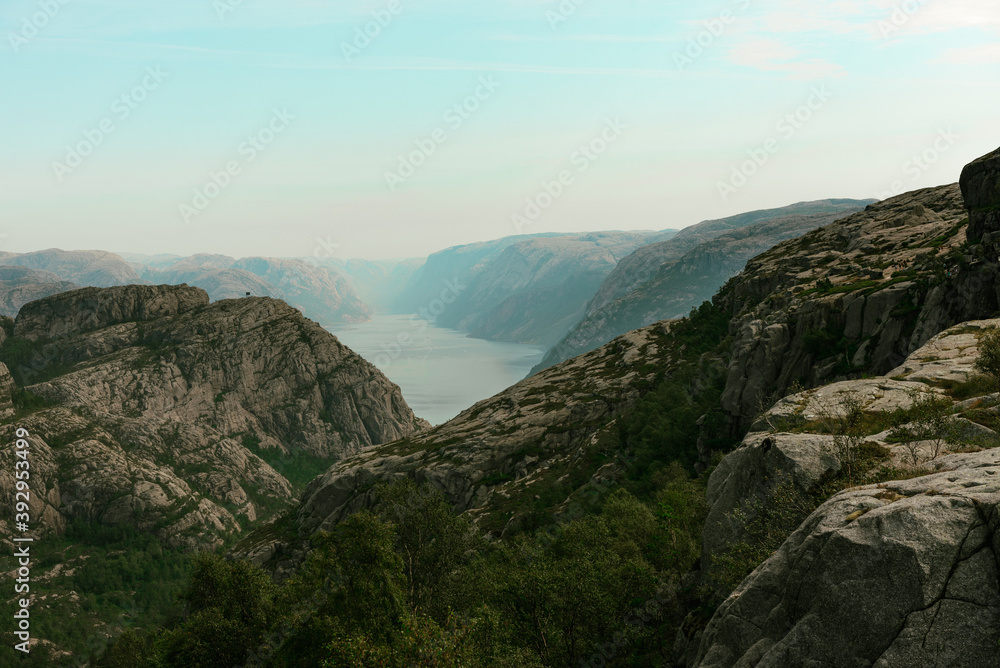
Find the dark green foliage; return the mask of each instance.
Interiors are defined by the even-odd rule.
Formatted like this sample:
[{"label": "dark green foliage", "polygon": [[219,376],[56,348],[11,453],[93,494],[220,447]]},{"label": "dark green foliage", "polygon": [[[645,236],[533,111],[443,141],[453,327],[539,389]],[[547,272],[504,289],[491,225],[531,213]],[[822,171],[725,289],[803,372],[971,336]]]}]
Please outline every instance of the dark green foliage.
[{"label": "dark green foliage", "polygon": [[655,501],[646,505],[621,488],[606,497],[601,513],[582,517],[533,536],[523,533],[514,540],[490,543],[480,540],[467,519],[454,514],[439,491],[406,480],[378,488],[374,512],[361,511],[340,523],[331,533],[316,535],[310,556],[294,577],[276,589],[257,567],[212,556],[199,557],[182,599],[188,604],[185,616],[166,630],[151,634],[124,632],[97,665],[117,668],[246,665],[351,667],[530,668],[576,666],[605,654],[607,665],[640,666],[665,665],[682,612],[678,600],[678,580],[697,561],[704,510],[704,480],[692,480],[677,463],[657,473]]},{"label": "dark green foliage", "polygon": [[805,333],[802,338],[804,351],[819,359],[822,359],[845,353],[847,349],[847,342],[843,335],[843,330],[839,330],[830,324],[827,328],[816,329]]},{"label": "dark green foliage", "polygon": [[0,348],[0,359],[9,369],[16,382],[20,385],[25,385],[24,371],[26,367],[30,368],[31,364],[35,362],[39,347],[34,342],[24,339],[8,337]]},{"label": "dark green foliage", "polygon": [[276,587],[264,572],[245,561],[227,561],[216,555],[204,554],[197,557],[189,585],[181,596],[188,609],[186,617],[180,625],[166,632],[155,641],[166,665],[200,667],[242,665],[251,649],[261,642],[265,632],[274,620]]},{"label": "dark green foliage", "polygon": [[51,406],[50,402],[43,398],[21,387],[15,387],[11,395],[13,405],[19,412],[28,413],[42,409]]},{"label": "dark green foliage", "polygon": [[379,486],[375,489],[379,501],[375,508],[376,516],[396,527],[396,551],[403,556],[408,585],[408,597],[414,609],[431,613],[438,621],[447,621],[447,605],[442,592],[459,567],[467,562],[470,554],[480,545],[472,524],[466,517],[457,517],[443,495],[432,487],[419,487],[407,478],[392,485]]},{"label": "dark green foliage", "polygon": [[297,492],[301,492],[309,482],[329,468],[332,463],[330,459],[317,456],[301,450],[285,452],[277,448],[260,448],[261,439],[254,434],[245,434],[242,438],[242,445],[252,453],[266,462],[280,474],[285,477]]},{"label": "dark green foliage", "polygon": [[[59,563],[73,574],[59,576],[40,585],[48,598],[44,608],[33,608],[32,633],[34,637],[44,638],[74,653],[74,657],[58,662],[50,660],[44,650],[33,651],[32,655],[45,660],[40,664],[20,663],[15,665],[76,666],[100,653],[106,643],[105,634],[132,624],[157,626],[181,611],[177,599],[190,573],[190,555],[163,546],[155,536],[129,527],[115,527],[77,520],[69,525],[63,537],[49,536],[33,545],[33,575],[35,579]],[[1,566],[13,569],[8,557]],[[4,656],[0,653],[0,665],[6,665]],[[115,666],[131,664],[111,663]]]},{"label": "dark green foliage", "polygon": [[975,364],[977,369],[985,374],[992,379],[995,385],[1000,384],[1000,329],[992,329],[982,335],[979,341],[979,356]]},{"label": "dark green foliage", "polygon": [[[654,388],[641,399],[633,410],[618,420],[617,442],[603,444],[606,450],[616,450],[628,466],[629,489],[644,499],[655,489],[652,482],[655,472],[677,461],[692,470],[698,457],[697,442],[703,436],[713,449],[725,449],[732,443],[724,418],[717,410],[725,381],[723,364],[728,347],[728,316],[716,305],[706,302],[686,319],[671,326],[670,336],[678,352],[678,358],[671,369]],[[716,368],[712,368],[706,357],[713,358]],[[697,424],[702,415],[706,417],[701,426]]]},{"label": "dark green foliage", "polygon": [[719,594],[728,595],[755,569],[774,553],[818,505],[816,499],[800,493],[791,481],[780,481],[773,485],[767,503],[753,496],[731,513],[729,519],[742,527],[742,538],[734,542],[725,553],[714,557],[712,567],[712,581],[719,589]]}]

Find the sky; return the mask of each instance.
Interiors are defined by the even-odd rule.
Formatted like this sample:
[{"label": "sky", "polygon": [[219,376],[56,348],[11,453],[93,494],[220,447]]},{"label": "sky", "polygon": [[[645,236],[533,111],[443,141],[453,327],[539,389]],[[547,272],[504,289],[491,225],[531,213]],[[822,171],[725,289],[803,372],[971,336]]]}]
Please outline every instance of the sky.
[{"label": "sky", "polygon": [[101,249],[119,252],[387,259],[423,256],[446,247],[518,234],[680,228],[708,219],[828,197],[875,198],[957,181],[963,164],[1000,146],[996,112],[1000,105],[1000,7],[992,0],[727,0],[692,3],[666,0],[280,0],[3,0],[0,17],[0,251]]}]

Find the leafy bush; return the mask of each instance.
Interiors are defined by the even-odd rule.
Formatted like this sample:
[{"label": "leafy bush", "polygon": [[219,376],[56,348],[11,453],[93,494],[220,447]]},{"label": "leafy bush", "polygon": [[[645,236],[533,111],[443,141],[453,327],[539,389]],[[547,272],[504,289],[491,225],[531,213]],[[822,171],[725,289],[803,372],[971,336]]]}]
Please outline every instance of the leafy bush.
[{"label": "leafy bush", "polygon": [[742,538],[731,544],[725,553],[712,557],[712,582],[726,595],[735,590],[745,578],[772,555],[818,505],[816,500],[800,492],[791,481],[783,480],[773,485],[767,503],[753,496],[729,514],[728,520],[742,528]]},{"label": "leafy bush", "polygon": [[993,380],[994,385],[1000,385],[1000,329],[991,329],[981,336],[978,343],[979,347],[979,356],[975,363],[976,368]]}]

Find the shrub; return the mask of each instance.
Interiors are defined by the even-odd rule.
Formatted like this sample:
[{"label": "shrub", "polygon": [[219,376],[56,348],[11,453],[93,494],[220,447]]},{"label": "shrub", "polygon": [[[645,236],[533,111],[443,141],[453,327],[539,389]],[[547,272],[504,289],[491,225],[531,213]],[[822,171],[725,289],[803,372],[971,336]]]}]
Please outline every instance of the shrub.
[{"label": "shrub", "polygon": [[1000,385],[1000,329],[992,329],[983,334],[979,340],[979,356],[975,363],[975,367],[993,380],[994,386]]}]

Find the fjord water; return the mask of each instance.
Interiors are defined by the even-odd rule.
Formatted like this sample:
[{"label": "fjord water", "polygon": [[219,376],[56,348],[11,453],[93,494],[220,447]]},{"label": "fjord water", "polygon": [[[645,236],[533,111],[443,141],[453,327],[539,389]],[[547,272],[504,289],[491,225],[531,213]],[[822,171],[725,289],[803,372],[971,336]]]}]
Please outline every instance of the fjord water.
[{"label": "fjord water", "polygon": [[488,398],[518,382],[540,361],[545,351],[543,346],[495,342],[471,338],[459,331],[438,327],[416,316],[382,314],[373,316],[372,321],[354,325],[340,325],[329,329],[344,344],[373,364],[401,388],[403,396],[415,414],[436,425],[445,422],[482,399]]}]

